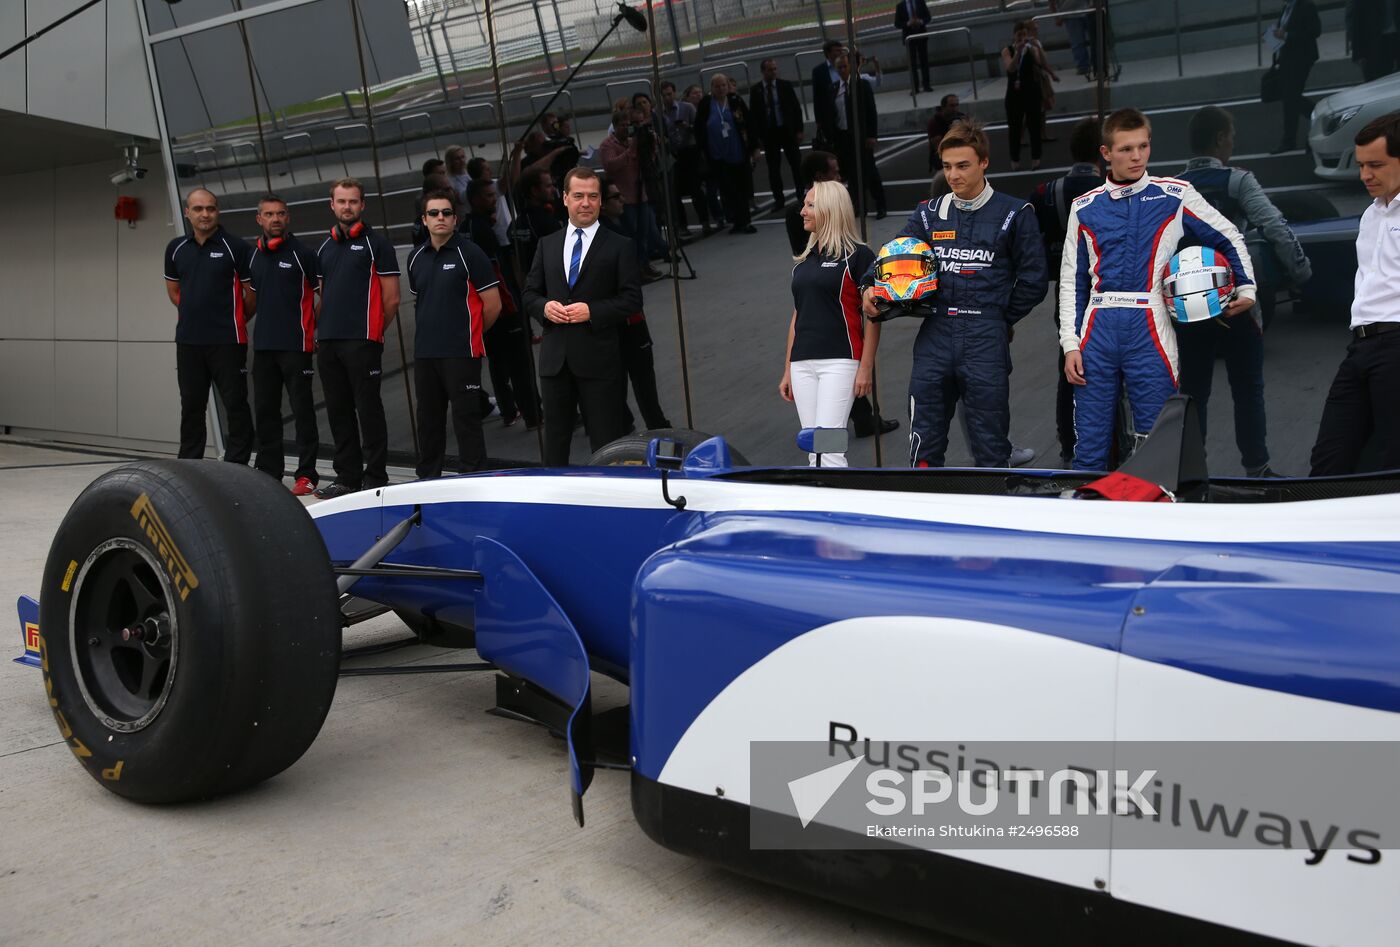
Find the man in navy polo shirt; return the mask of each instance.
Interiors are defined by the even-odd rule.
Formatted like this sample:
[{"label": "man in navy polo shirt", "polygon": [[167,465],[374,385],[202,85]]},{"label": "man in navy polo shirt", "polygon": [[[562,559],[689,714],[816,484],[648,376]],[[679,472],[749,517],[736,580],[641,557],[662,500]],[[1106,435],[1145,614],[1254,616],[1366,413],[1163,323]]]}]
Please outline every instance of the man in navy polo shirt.
[{"label": "man in navy polo shirt", "polygon": [[176,364],[181,406],[179,458],[203,458],[206,445],[206,411],[211,383],[217,389],[229,422],[223,460],[246,465],[253,446],[253,426],[247,400],[246,369],[247,320],[252,315],[252,300],[245,298],[243,284],[248,278],[249,247],[244,241],[227,233],[220,225],[217,198],[210,191],[197,187],[186,196],[184,215],[191,225],[192,236],[175,238],[166,246],[164,272],[170,302],[177,307]]},{"label": "man in navy polo shirt", "polygon": [[262,233],[255,246],[249,265],[250,283],[258,304],[254,343],[253,384],[257,447],[256,467],[279,480],[285,475],[283,437],[282,392],[285,387],[294,418],[299,458],[292,493],[300,497],[314,492],[318,478],[316,467],[319,440],[312,391],[315,321],[316,257],[289,229],[290,217],[286,202],[270,193],[260,199],[256,218]]},{"label": "man in navy polo shirt", "polygon": [[398,257],[389,241],[361,220],[364,206],[362,184],[349,177],[332,184],[330,206],[338,221],[317,252],[321,297],[318,313],[318,362],[335,449],[335,480],[316,491],[317,498],[331,498],[387,484],[387,429],[380,391],[384,331],[397,315],[400,298]]},{"label": "man in navy polo shirt", "polygon": [[446,412],[449,404],[458,445],[459,469],[463,473],[482,469],[486,454],[481,424],[481,361],[485,351],[484,336],[502,309],[497,276],[489,258],[469,239],[456,233],[455,195],[446,189],[425,194],[423,221],[430,239],[414,250],[408,261],[409,288],[415,297],[415,379],[420,455],[416,473],[420,479],[441,476],[444,461]]}]

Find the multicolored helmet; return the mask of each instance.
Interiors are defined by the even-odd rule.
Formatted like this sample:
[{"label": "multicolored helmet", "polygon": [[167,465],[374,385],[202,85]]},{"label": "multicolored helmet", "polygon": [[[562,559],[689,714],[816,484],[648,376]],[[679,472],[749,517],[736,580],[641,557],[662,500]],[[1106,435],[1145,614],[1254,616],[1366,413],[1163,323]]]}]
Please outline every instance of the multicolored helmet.
[{"label": "multicolored helmet", "polygon": [[1185,247],[1172,257],[1163,275],[1161,287],[1167,309],[1177,323],[1192,323],[1222,316],[1236,293],[1235,279],[1230,264],[1223,255],[1208,247]]},{"label": "multicolored helmet", "polygon": [[884,316],[927,313],[914,311],[915,307],[926,310],[932,294],[938,289],[938,262],[931,247],[924,241],[911,237],[898,237],[883,245],[878,252],[874,272],[873,295],[876,306]]}]

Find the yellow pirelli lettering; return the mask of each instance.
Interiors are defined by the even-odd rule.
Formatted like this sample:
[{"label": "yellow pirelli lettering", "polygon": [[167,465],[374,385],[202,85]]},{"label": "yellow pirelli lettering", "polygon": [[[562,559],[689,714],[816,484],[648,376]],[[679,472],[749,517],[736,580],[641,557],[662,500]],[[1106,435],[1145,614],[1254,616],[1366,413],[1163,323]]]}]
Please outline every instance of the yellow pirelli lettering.
[{"label": "yellow pirelli lettering", "polygon": [[71,560],[67,568],[63,579],[61,583],[61,590],[66,593],[71,590],[72,581],[78,566],[77,560]]},{"label": "yellow pirelli lettering", "polygon": [[124,760],[118,760],[114,767],[104,768],[101,772],[101,776],[104,781],[119,781],[121,776],[124,765]]},{"label": "yellow pirelli lettering", "polygon": [[148,536],[157,554],[161,558],[181,600],[185,600],[191,590],[198,587],[198,579],[187,561],[174,542],[168,530],[156,511],[147,494],[143,492],[132,505],[131,514]]}]

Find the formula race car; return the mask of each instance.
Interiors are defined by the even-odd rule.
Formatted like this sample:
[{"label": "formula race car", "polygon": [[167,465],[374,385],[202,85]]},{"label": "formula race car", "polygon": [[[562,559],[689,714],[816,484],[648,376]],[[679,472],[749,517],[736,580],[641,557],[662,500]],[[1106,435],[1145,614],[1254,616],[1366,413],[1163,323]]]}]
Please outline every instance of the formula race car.
[{"label": "formula race car", "polygon": [[[650,837],[670,848],[837,901],[993,943],[1268,938],[1320,943],[1391,943],[1400,924],[1395,831],[1320,807],[1276,816],[1271,791],[1244,795],[1216,844],[1141,846],[1118,822],[1089,848],[908,840],[875,845],[825,812],[800,779],[775,796],[759,789],[760,747],[785,741],[818,745],[834,768],[812,778],[825,785],[857,766],[895,768],[892,740],[955,742],[960,757],[991,743],[1096,745],[1124,755],[1129,744],[1282,746],[1281,740],[1382,748],[1381,764],[1395,770],[1400,723],[1400,477],[1395,473],[1315,480],[1210,479],[1189,399],[1173,398],[1146,443],[1115,476],[1055,471],[750,468],[722,438],[668,431],[607,447],[606,466],[498,471],[370,489],[304,509],[278,483],[253,470],[211,461],[142,462],[105,473],[77,499],[54,537],[38,602],[21,600],[21,615],[59,730],[86,771],[110,791],[146,803],[180,802],[240,790],[290,767],[312,743],[333,701],[345,626],[392,608],[423,641],[475,649],[497,681],[498,710],[546,725],[566,739],[575,817],[597,765],[629,767],[634,813]],[[630,685],[625,744],[612,743],[590,707],[592,673]],[[759,844],[760,819],[795,838],[821,832],[816,848]],[[1195,801],[1177,807],[1178,790],[1159,790],[1157,807],[1178,821],[1203,815]],[[804,431],[804,450],[841,449],[838,432]],[[1384,813],[1394,809],[1393,782],[1383,782]]]}]

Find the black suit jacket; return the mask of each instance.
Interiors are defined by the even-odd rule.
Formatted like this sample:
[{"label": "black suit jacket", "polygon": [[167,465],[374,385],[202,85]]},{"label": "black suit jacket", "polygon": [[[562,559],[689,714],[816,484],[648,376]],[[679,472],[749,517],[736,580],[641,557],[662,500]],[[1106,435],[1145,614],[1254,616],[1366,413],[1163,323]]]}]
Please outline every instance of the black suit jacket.
[{"label": "black suit jacket", "polygon": [[832,82],[828,63],[824,60],[813,68],[812,82],[814,118],[819,131],[828,139],[834,137],[836,126],[835,103],[834,105],[835,87]]},{"label": "black suit jacket", "polygon": [[895,10],[895,27],[901,31],[902,36],[906,37],[912,33],[921,33],[925,31],[930,15],[925,0],[913,0],[917,16],[924,25],[910,29],[909,24],[910,19],[906,0],[899,0]]},{"label": "black suit jacket", "polygon": [[769,113],[766,85],[762,80],[753,86],[750,96],[749,108],[750,122],[758,139],[767,140],[783,132],[795,135],[803,131],[803,118],[802,109],[795,90],[791,83],[778,77],[775,81],[775,91],[783,121],[781,127],[776,127]]},{"label": "black suit jacket", "polygon": [[[629,317],[642,310],[643,300],[635,246],[631,240],[600,226],[590,245],[573,288],[569,288],[563,262],[565,239],[572,235],[572,227],[541,237],[523,292],[527,314],[543,323],[539,368],[541,376],[559,375],[566,365],[575,376],[587,378],[621,377],[622,369],[618,333]],[[566,304],[586,301],[590,308],[590,321],[561,325],[544,317],[545,302],[551,300]]]},{"label": "black suit jacket", "polygon": [[1311,0],[1297,0],[1286,28],[1285,40],[1278,53],[1278,63],[1281,69],[1308,69],[1320,58],[1317,41],[1321,31],[1320,18],[1316,7]]},{"label": "black suit jacket", "polygon": [[878,138],[878,115],[874,92],[869,82],[857,77],[852,73],[852,87],[860,97],[860,114],[859,127],[855,122],[852,110],[852,97],[849,91],[845,98],[847,129],[853,133],[858,147],[862,147],[865,138]]}]

